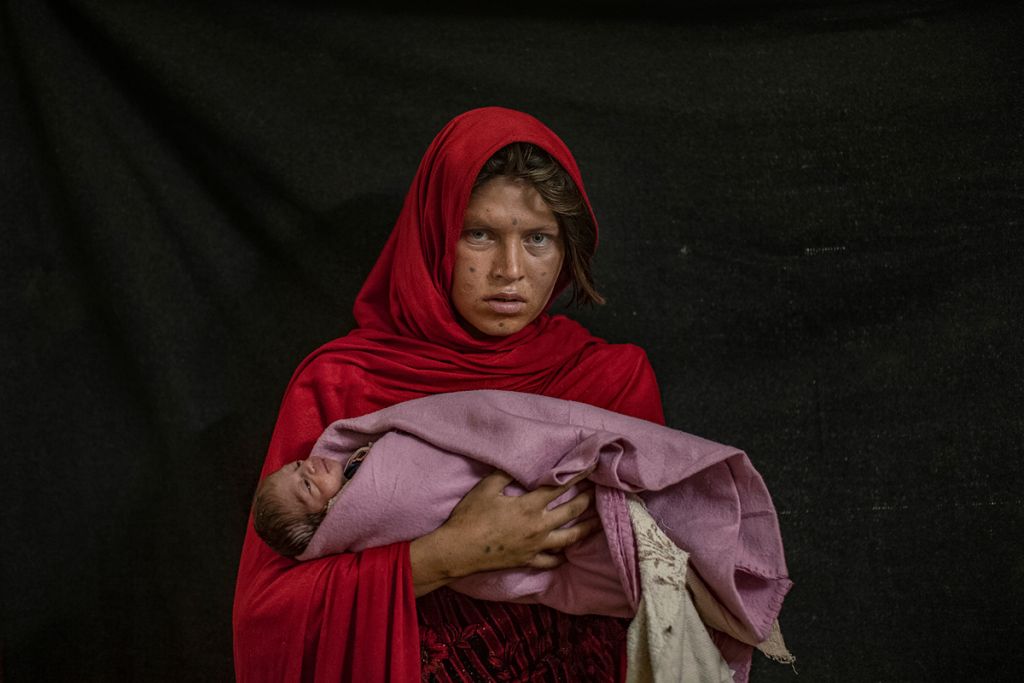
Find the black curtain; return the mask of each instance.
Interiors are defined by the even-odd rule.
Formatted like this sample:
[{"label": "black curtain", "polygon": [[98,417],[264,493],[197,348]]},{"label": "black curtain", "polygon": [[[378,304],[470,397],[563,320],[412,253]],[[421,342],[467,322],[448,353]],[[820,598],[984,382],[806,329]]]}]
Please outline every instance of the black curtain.
[{"label": "black curtain", "polygon": [[389,231],[420,157],[439,127],[466,108],[494,104],[527,110],[555,129],[576,154],[602,227],[596,272],[607,306],[571,313],[607,340],[636,342],[647,350],[658,374],[670,425],[746,449],[774,494],[794,581],[780,620],[800,673],[755,656],[755,681],[1015,680],[1023,665],[1024,549],[1021,221],[1024,216],[1024,12],[1020,2],[699,3],[673,14],[657,3],[595,3],[553,8],[403,11],[296,2],[127,2],[7,0],[0,25],[0,264],[3,274],[2,392],[2,675],[5,680],[229,680],[232,676],[230,617],[236,567],[249,503],[285,383],[304,355],[352,326],[351,303]]}]

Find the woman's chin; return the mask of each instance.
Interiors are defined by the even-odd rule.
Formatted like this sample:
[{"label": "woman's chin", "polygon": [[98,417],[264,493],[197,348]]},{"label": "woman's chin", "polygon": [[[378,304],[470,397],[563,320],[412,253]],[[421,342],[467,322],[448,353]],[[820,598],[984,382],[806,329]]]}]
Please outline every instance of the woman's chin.
[{"label": "woman's chin", "polygon": [[523,329],[528,323],[518,319],[505,318],[504,319],[477,321],[470,331],[476,336],[493,337],[505,337],[516,333]]}]

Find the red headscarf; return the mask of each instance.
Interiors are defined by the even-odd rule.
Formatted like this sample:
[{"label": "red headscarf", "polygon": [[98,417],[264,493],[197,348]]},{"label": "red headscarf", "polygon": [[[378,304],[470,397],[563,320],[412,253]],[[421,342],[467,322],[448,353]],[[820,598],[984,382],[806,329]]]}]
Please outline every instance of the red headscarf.
[{"label": "red headscarf", "polygon": [[[514,142],[529,142],[547,151],[570,174],[590,208],[577,165],[562,140],[534,117],[502,107],[485,107],[458,115],[441,130],[425,154],[391,235],[353,306],[358,328],[316,350],[301,363],[288,385],[261,476],[306,456],[317,437],[334,420],[361,415],[408,399],[442,392],[486,388],[514,390],[576,400],[661,423],[665,422],[655,378],[643,350],[628,344],[607,344],[567,317],[544,313],[515,335],[480,339],[461,327],[449,297],[456,244],[473,183],[484,163],[499,149]],[[241,557],[234,606],[234,651],[238,681],[419,680],[419,643],[407,543],[300,563],[275,554],[254,533],[250,520]]]}]

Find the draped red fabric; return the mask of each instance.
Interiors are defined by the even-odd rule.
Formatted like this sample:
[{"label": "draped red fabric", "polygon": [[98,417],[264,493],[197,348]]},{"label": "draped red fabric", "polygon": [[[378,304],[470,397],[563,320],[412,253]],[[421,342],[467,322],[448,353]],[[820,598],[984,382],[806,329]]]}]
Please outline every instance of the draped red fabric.
[{"label": "draped red fabric", "polygon": [[[468,333],[459,323],[449,297],[456,243],[474,179],[488,157],[511,142],[528,142],[543,148],[566,169],[586,197],[577,164],[563,142],[541,122],[523,112],[490,106],[462,113],[447,124],[427,149],[391,235],[354,304],[357,328],[315,350],[299,366],[287,386],[261,476],[306,455],[316,439],[333,420],[361,415],[408,399],[447,391],[488,388],[522,391],[585,402],[663,424],[661,401],[654,374],[643,351],[632,344],[607,344],[567,317],[545,313],[513,336],[481,338]],[[238,681],[412,681],[420,679],[420,646],[407,543],[299,563],[276,554],[255,535],[250,518],[239,565],[233,614],[235,670]],[[555,294],[569,281],[564,275]]]}]

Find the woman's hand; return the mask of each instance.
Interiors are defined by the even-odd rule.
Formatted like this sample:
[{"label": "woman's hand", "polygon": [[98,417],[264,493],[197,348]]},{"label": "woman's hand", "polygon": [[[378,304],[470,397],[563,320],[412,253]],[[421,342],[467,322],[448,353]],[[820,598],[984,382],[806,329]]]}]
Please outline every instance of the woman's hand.
[{"label": "woman's hand", "polygon": [[585,513],[593,501],[592,489],[582,491],[558,506],[548,509],[548,505],[589,474],[585,471],[563,486],[544,486],[519,496],[505,496],[503,491],[514,479],[507,474],[497,470],[484,478],[464,496],[443,525],[433,532],[412,542],[409,548],[415,594],[419,596],[438,588],[457,578],[480,572],[516,567],[553,568],[564,562],[561,551],[598,530],[601,524],[595,515],[561,528]]}]

